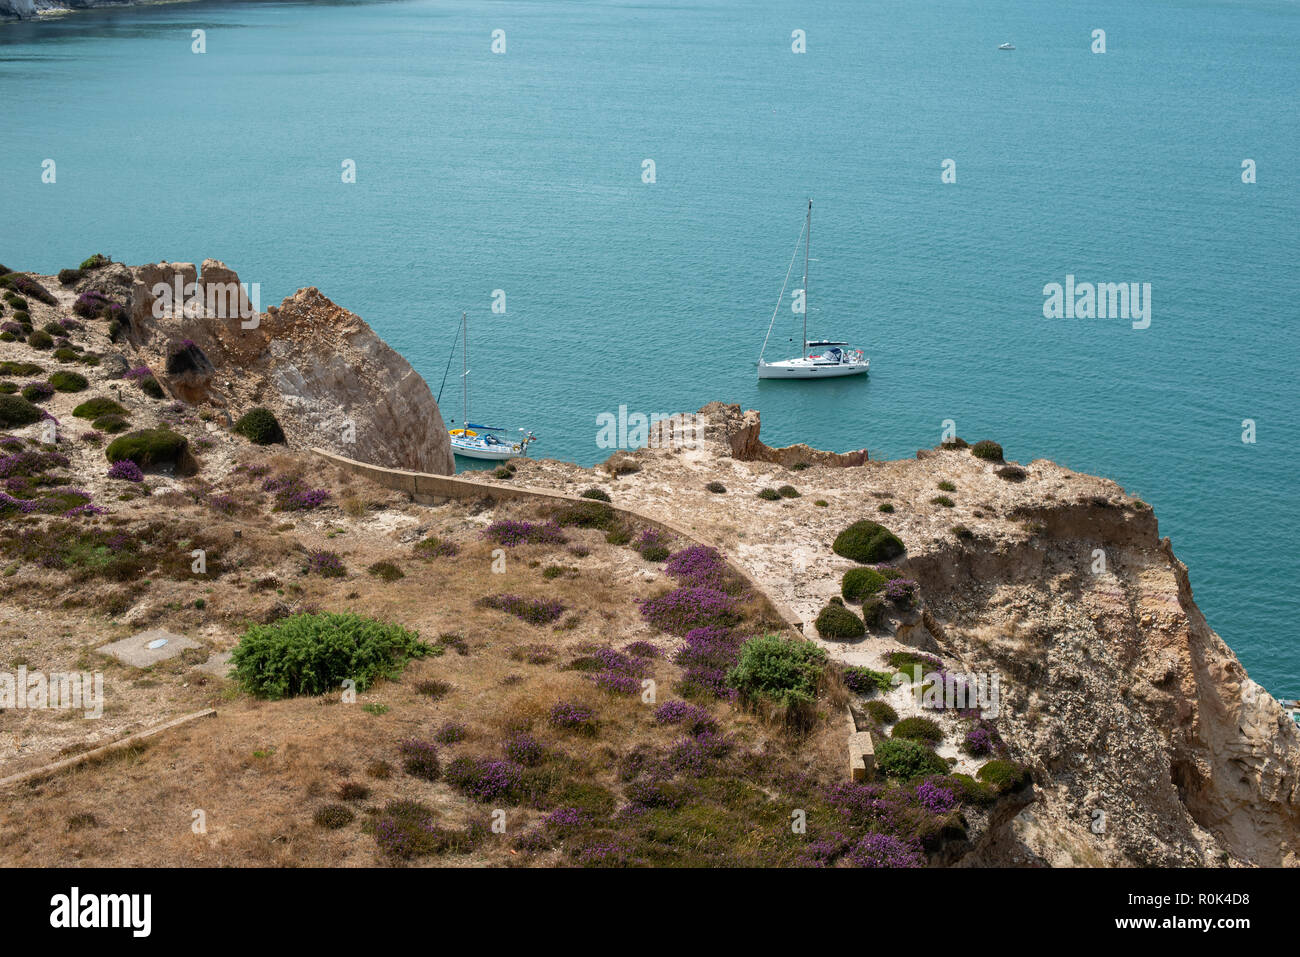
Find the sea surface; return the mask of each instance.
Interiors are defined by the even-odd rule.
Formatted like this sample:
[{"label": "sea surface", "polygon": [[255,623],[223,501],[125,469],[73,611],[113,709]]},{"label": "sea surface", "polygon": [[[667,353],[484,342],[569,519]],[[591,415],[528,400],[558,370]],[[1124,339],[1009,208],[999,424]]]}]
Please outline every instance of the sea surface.
[{"label": "sea surface", "polygon": [[[964,439],[995,438],[1020,462],[1042,457],[1114,479],[1152,505],[1190,573],[1197,603],[1257,679],[1277,696],[1300,697],[1296,454],[1300,94],[1300,4],[1286,0],[993,0],[706,0],[702,2],[395,0],[391,2],[202,2],[95,10],[37,23],[0,23],[0,263],[51,273],[100,250],[125,263],[221,258],[261,288],[262,307],[311,284],[363,317],[439,391],[462,310],[470,313],[470,419],[539,433],[535,454],[593,464],[611,451],[597,446],[599,414],[690,411],[715,398],[762,410],[763,439],[902,458],[939,442],[946,419]],[[754,367],[811,197],[810,334],[851,339],[872,357],[871,377],[816,383],[757,382]],[[1151,321],[1045,318],[1043,287],[1075,281],[1151,283]],[[767,358],[797,354],[801,327],[786,291]],[[441,402],[447,419],[461,419],[458,356]],[[43,160],[56,160],[56,183],[41,182]],[[192,53],[193,30],[205,30],[206,53]],[[505,291],[505,314],[492,312],[493,290]],[[1241,181],[1245,159],[1254,160],[1257,182]],[[343,183],[343,161],[355,161],[356,183]],[[942,182],[944,160],[955,162],[956,183]],[[1106,52],[1093,53],[1095,29],[1105,30]],[[794,30],[806,35],[806,53],[792,52]],[[504,30],[505,53],[492,52],[494,30]]]}]

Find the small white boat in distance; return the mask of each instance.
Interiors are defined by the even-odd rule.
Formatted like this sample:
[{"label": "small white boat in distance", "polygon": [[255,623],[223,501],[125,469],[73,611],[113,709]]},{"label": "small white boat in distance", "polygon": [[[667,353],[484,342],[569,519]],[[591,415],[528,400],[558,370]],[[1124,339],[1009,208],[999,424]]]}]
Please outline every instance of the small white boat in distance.
[{"label": "small white boat in distance", "polygon": [[763,356],[776,317],[780,310],[798,249],[797,243],[769,328],[758,363],[758,378],[763,379],[820,379],[868,373],[869,361],[861,350],[850,347],[847,342],[831,340],[807,340],[808,272],[812,204],[810,199],[804,229],[799,236],[805,247],[805,258],[803,282],[803,350],[799,357],[765,363]]},{"label": "small white boat in distance", "polygon": [[1011,42],[1007,42],[999,45],[998,50],[1009,51],[1017,49]]}]

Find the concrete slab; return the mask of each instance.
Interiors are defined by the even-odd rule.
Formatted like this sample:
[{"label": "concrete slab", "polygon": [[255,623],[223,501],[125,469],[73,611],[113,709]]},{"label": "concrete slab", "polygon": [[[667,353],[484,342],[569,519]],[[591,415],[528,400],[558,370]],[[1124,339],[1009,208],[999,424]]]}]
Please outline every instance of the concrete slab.
[{"label": "concrete slab", "polygon": [[97,651],[134,667],[145,668],[180,655],[184,650],[202,647],[200,643],[189,638],[160,629],[150,629],[101,647]]},{"label": "concrete slab", "polygon": [[231,666],[232,651],[226,651],[211,655],[206,662],[198,666],[196,670],[226,679]]}]

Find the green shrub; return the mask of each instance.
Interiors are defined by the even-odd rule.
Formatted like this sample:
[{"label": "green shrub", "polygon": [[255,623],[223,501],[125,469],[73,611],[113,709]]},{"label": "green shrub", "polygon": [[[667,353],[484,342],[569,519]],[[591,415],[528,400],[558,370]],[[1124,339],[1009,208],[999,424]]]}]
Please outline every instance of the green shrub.
[{"label": "green shrub", "polygon": [[953,439],[944,441],[940,444],[943,450],[957,450],[969,448],[969,443],[960,437],[954,437]]},{"label": "green shrub", "polygon": [[724,484],[718,481],[711,481],[704,486],[708,492],[715,494],[725,494],[727,490]]},{"label": "green shrub", "polygon": [[999,462],[1003,461],[1003,449],[999,444],[990,440],[982,440],[975,443],[971,448],[970,453],[983,460]]},{"label": "green shrub", "polygon": [[779,493],[775,488],[768,487],[761,490],[757,493],[757,497],[766,501],[779,501],[781,497]]},{"label": "green shrub", "polygon": [[813,623],[822,638],[832,640],[851,640],[865,636],[866,630],[863,621],[843,606],[832,602],[821,611]]},{"label": "green shrub", "polygon": [[501,466],[495,469],[492,473],[494,478],[508,480],[513,478],[515,473],[509,467]]},{"label": "green shrub", "polygon": [[100,359],[98,355],[89,352],[85,352],[78,355],[77,361],[90,367],[96,367],[100,365]]},{"label": "green shrub", "polygon": [[930,503],[939,506],[949,508],[955,507],[955,501],[946,495],[934,496],[930,501]]},{"label": "green shrub", "polygon": [[1005,480],[1013,482],[1022,482],[1027,478],[1028,472],[1023,468],[1016,465],[1005,465],[995,470],[995,475]]},{"label": "green shrub", "polygon": [[882,700],[873,700],[867,702],[865,706],[867,712],[875,721],[882,725],[891,724],[898,720],[897,711],[889,704]]},{"label": "green shrub", "polygon": [[92,423],[92,427],[96,430],[110,434],[117,434],[126,430],[130,425],[129,421],[123,414],[109,413],[95,419]]},{"label": "green shrub", "polygon": [[30,346],[37,349],[44,350],[53,348],[53,339],[49,334],[42,330],[34,330],[28,337],[27,341]]},{"label": "green shrub", "polygon": [[142,391],[147,395],[155,399],[160,399],[164,398],[164,392],[159,382],[151,375],[140,380],[139,384]]},{"label": "green shrub", "polygon": [[41,410],[21,396],[9,394],[0,396],[0,427],[11,428],[28,425],[40,420],[42,416]]},{"label": "green shrub", "polygon": [[256,407],[244,414],[235,424],[233,428],[236,433],[243,436],[255,444],[266,445],[285,442],[285,436],[274,414],[266,408]]},{"label": "green shrub", "polygon": [[53,355],[55,359],[61,362],[76,362],[80,357],[79,353],[74,349],[66,346],[58,348],[54,351]]},{"label": "green shrub", "polygon": [[607,492],[599,488],[589,488],[581,493],[580,497],[607,503],[611,502],[611,499]]},{"label": "green shrub", "polygon": [[21,396],[31,402],[36,403],[42,402],[52,396],[53,392],[51,387],[47,383],[38,382],[34,383],[30,383],[22,388],[20,392]]},{"label": "green shrub", "polygon": [[874,569],[865,567],[851,569],[844,574],[841,585],[841,594],[846,601],[859,601],[878,592],[885,587],[887,579]]},{"label": "green shrub", "polygon": [[16,341],[17,337],[14,333],[6,331],[0,333],[0,341],[11,342]]},{"label": "green shrub", "polygon": [[789,467],[791,471],[803,471],[810,467],[810,463],[804,461],[800,461],[794,463]]},{"label": "green shrub", "polygon": [[1030,783],[1031,776],[1027,768],[1016,762],[1003,759],[994,759],[987,762],[977,770],[977,777],[993,788],[1000,794],[1019,789]]},{"label": "green shrub", "polygon": [[941,728],[934,720],[924,717],[910,717],[897,722],[891,733],[894,738],[909,738],[934,745],[942,741],[944,736]]},{"label": "green shrub", "polygon": [[100,268],[113,262],[109,257],[103,254],[96,253],[85,260],[80,264],[79,269],[83,271],[88,271]]},{"label": "green shrub", "polygon": [[61,336],[66,334],[66,330],[56,322],[48,322],[41,329],[53,337]]},{"label": "green shrub", "polygon": [[891,532],[883,526],[868,520],[859,520],[843,530],[835,539],[832,548],[835,553],[862,564],[872,564],[889,560],[903,553],[904,547],[901,541]]},{"label": "green shrub", "polygon": [[778,495],[783,498],[794,498],[801,497],[799,492],[792,485],[782,485],[777,490]]},{"label": "green shrub", "polygon": [[949,492],[956,491],[956,486],[952,481],[944,480],[938,483],[937,487],[940,491]]},{"label": "green shrub", "polygon": [[116,439],[106,448],[106,457],[111,464],[124,459],[130,459],[143,469],[157,465],[178,464],[184,460],[188,450],[188,439],[164,427],[134,431]]},{"label": "green shrub", "polygon": [[400,567],[391,562],[385,561],[380,561],[369,566],[367,570],[369,574],[382,580],[388,582],[396,581],[405,577]]},{"label": "green shrub", "polygon": [[767,635],[751,639],[742,646],[738,662],[727,675],[727,683],[748,698],[765,698],[780,704],[798,706],[811,704],[815,699],[827,661],[826,652],[813,643],[802,639],[787,638],[779,635]]},{"label": "green shrub", "polygon": [[884,502],[876,507],[879,512],[888,514],[895,512],[895,507],[892,503]]},{"label": "green shrub", "polygon": [[584,528],[611,529],[616,525],[616,514],[609,505],[599,501],[586,501],[566,506],[557,511],[553,516],[556,523],[562,526],[572,526]]},{"label": "green shrub", "polygon": [[864,625],[869,628],[876,627],[880,625],[885,615],[885,602],[883,598],[875,597],[868,597],[862,600],[861,611]]},{"label": "green shrub", "polygon": [[27,377],[43,374],[45,370],[42,366],[28,362],[5,361],[0,363],[0,375]]},{"label": "green shrub", "polygon": [[258,697],[276,699],[298,695],[319,695],[338,690],[345,679],[354,681],[356,690],[364,691],[378,678],[396,678],[410,659],[428,656],[431,647],[419,640],[418,634],[396,625],[352,614],[302,613],[265,625],[254,625],[244,633],[232,656],[233,675],[246,690]]},{"label": "green shrub", "polygon": [[975,535],[973,531],[964,525],[955,525],[950,530],[955,537],[961,540],[969,541],[974,539]]},{"label": "green shrub", "polygon": [[63,269],[58,272],[57,278],[61,285],[68,286],[73,285],[81,279],[83,274],[80,269]]},{"label": "green shrub", "polygon": [[18,392],[19,388],[17,384],[9,381],[0,382],[0,393],[11,394]]},{"label": "green shrub", "polygon": [[890,737],[875,744],[876,767],[887,776],[906,781],[929,774],[944,774],[948,769],[947,763],[933,751],[914,739]]},{"label": "green shrub", "polygon": [[121,415],[126,414],[127,410],[115,401],[106,397],[94,397],[79,404],[72,411],[73,416],[85,419],[92,420],[111,413]]},{"label": "green shrub", "polygon": [[64,370],[60,370],[51,374],[48,379],[49,384],[59,391],[69,393],[83,391],[88,387],[89,383],[85,377],[78,373]]}]

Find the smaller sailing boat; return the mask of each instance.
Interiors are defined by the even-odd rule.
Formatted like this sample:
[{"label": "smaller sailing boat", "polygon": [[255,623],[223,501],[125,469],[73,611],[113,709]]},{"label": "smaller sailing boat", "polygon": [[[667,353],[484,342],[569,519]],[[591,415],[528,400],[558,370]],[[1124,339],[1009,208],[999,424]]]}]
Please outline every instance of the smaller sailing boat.
[{"label": "smaller sailing boat", "polygon": [[1010,42],[1006,42],[998,46],[998,50],[1007,51],[1012,51],[1016,49],[1014,45]]},{"label": "smaller sailing boat", "polygon": [[[533,432],[518,429],[523,435],[519,441],[511,442],[496,434],[507,432],[504,428],[473,424],[468,421],[468,380],[469,372],[467,360],[467,316],[463,312],[460,332],[462,336],[462,394],[463,400],[462,421],[463,427],[449,430],[451,448],[455,455],[476,459],[499,461],[526,455],[528,445],[537,439]],[[440,387],[439,402],[443,392]],[[445,387],[446,372],[442,383]],[[449,366],[453,356],[449,356]]]},{"label": "smaller sailing boat", "polygon": [[819,379],[868,373],[870,361],[861,350],[852,348],[847,342],[831,340],[807,340],[808,287],[808,272],[812,203],[809,199],[805,226],[800,236],[805,248],[803,283],[803,350],[799,357],[765,363],[763,357],[772,328],[782,303],[798,250],[797,243],[758,361],[758,378],[763,379]]}]

